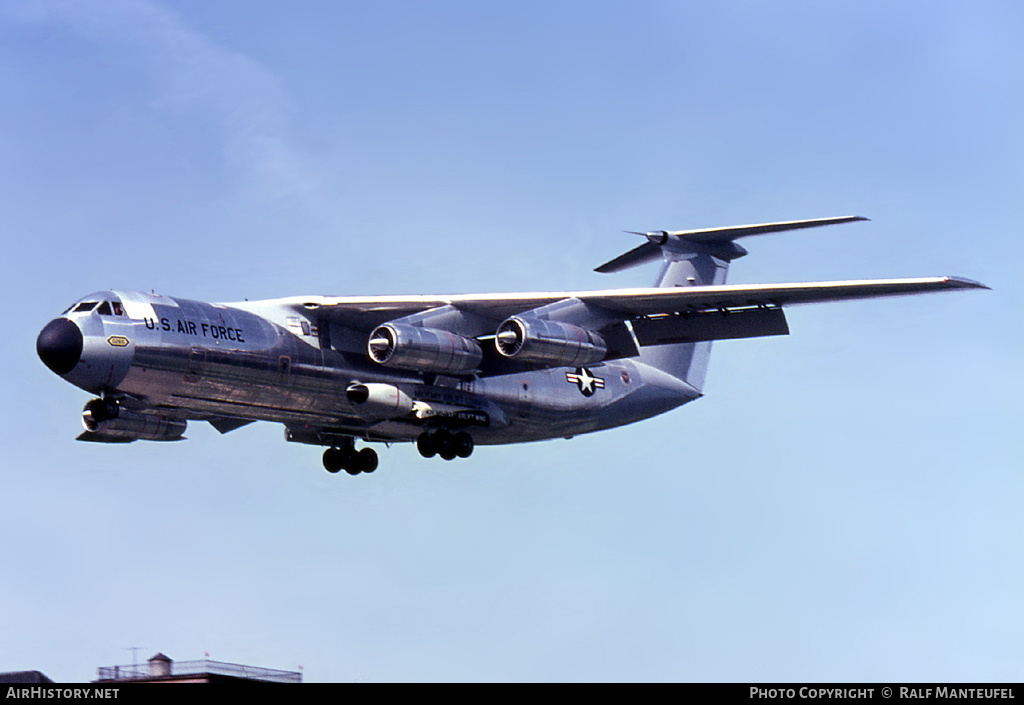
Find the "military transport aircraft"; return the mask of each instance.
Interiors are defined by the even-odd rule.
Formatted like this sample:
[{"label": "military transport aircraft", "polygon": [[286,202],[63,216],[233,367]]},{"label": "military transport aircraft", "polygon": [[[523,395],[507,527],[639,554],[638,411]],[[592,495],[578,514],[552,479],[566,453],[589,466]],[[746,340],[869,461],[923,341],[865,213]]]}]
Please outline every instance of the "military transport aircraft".
[{"label": "military transport aircraft", "polygon": [[328,472],[371,473],[379,461],[372,447],[355,448],[355,442],[414,442],[423,457],[467,458],[477,444],[505,444],[564,437],[615,427],[657,415],[700,397],[712,340],[788,334],[783,306],[789,305],[985,287],[968,279],[949,277],[731,286],[724,283],[729,262],[748,253],[734,241],[742,237],[864,220],[851,216],[699,230],[645,232],[643,243],[595,270],[610,273],[659,259],[663,262],[655,287],[568,292],[432,296],[312,296],[220,304],[129,291],[103,291],[86,296],[44,327],[37,339],[37,354],[53,372],[97,397],[85,404],[81,440],[114,443],[181,440],[188,420],[207,421],[222,434],[260,419],[284,424],[286,440],[326,447],[322,461]]}]

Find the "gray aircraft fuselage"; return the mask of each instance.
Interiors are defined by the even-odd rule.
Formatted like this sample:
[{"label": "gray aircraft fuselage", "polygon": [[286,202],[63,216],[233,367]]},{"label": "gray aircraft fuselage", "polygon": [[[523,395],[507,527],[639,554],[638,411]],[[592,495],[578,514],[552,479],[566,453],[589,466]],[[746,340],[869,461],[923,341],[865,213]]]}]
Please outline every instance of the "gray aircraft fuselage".
[{"label": "gray aircraft fuselage", "polygon": [[[293,440],[304,441],[302,429],[328,429],[370,440],[409,441],[437,422],[471,429],[474,442],[485,445],[559,438],[604,429],[651,417],[701,396],[684,382],[636,360],[614,360],[587,367],[526,370],[492,377],[424,375],[379,366],[357,353],[340,352],[328,343],[348,334],[326,320],[315,325],[270,302],[215,304],[136,292],[103,291],[86,296],[52,324],[71,340],[62,378],[93,394],[124,396],[128,410],[135,404],[177,419],[243,419],[285,423]],[[360,409],[347,399],[346,392],[354,383],[392,385],[424,405],[424,417],[380,418],[384,412]],[[122,315],[97,311],[101,303],[118,304]],[[73,327],[81,332],[81,351],[76,358]]]}]

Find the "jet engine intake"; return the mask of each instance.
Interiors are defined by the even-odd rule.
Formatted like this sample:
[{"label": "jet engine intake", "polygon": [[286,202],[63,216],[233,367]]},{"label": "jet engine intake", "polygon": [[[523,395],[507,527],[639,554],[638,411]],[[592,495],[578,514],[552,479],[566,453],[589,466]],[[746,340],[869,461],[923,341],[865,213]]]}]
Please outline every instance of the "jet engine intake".
[{"label": "jet engine intake", "polygon": [[116,418],[100,420],[94,418],[91,406],[87,405],[82,416],[82,424],[86,431],[106,438],[127,441],[140,440],[171,441],[180,440],[188,425],[186,421],[153,414],[120,409]]},{"label": "jet engine intake", "polygon": [[496,348],[501,355],[524,362],[556,366],[584,366],[599,363],[607,353],[607,344],[598,333],[570,324],[525,317],[513,316],[503,322],[497,329],[495,340]]},{"label": "jet engine intake", "polygon": [[387,419],[400,417],[409,414],[413,408],[413,400],[405,392],[393,385],[381,383],[355,383],[346,388],[346,397],[356,410],[359,415],[365,418],[380,419]]},{"label": "jet engine intake", "polygon": [[478,368],[482,357],[482,350],[476,341],[447,331],[394,323],[388,323],[377,327],[370,335],[368,343],[368,354],[372,360],[386,366],[416,371],[436,373],[466,373]]}]

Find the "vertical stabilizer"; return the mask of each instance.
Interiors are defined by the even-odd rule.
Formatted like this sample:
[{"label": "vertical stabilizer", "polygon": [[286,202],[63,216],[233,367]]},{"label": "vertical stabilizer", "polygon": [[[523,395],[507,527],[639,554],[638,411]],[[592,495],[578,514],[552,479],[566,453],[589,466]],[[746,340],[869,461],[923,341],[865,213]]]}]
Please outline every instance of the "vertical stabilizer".
[{"label": "vertical stabilizer", "polygon": [[[679,249],[662,247],[665,260],[655,286],[666,287],[720,285],[726,282],[729,260],[717,257],[707,252],[692,251],[688,252]],[[681,379],[698,391],[702,391],[711,350],[711,340],[693,343],[680,343],[645,347],[641,349],[640,361]]]},{"label": "vertical stabilizer", "polygon": [[[646,237],[647,242],[598,267],[595,271],[607,273],[619,271],[659,259],[664,260],[655,287],[675,287],[721,285],[725,283],[730,262],[747,254],[746,250],[734,242],[737,238],[865,220],[859,216],[840,217],[738,226],[701,230],[645,232],[636,234]],[[697,390],[703,389],[711,346],[710,341],[691,343],[678,343],[643,347],[639,360],[682,380]]]}]

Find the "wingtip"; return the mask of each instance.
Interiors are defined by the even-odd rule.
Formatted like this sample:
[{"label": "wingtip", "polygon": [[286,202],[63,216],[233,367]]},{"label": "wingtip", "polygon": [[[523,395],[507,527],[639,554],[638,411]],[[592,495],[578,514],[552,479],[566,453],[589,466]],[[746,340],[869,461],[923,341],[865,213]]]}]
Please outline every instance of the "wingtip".
[{"label": "wingtip", "polygon": [[956,288],[970,288],[988,290],[992,288],[978,281],[963,277],[953,276],[944,277],[945,282]]}]

